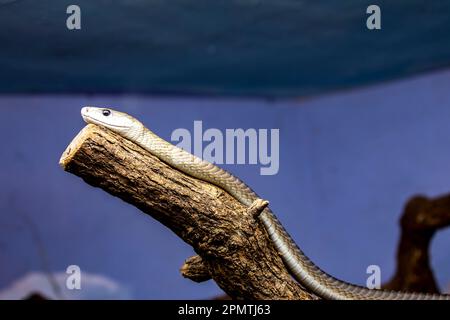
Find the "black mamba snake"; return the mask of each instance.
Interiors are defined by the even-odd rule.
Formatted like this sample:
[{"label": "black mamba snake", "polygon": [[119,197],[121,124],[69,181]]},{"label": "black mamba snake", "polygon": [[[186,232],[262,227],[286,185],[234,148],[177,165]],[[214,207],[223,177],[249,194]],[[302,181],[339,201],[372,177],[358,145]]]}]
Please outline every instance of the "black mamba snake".
[{"label": "black mamba snake", "polygon": [[[159,137],[134,118],[127,114],[106,108],[84,107],[81,111],[84,121],[105,127],[140,146],[166,163],[190,176],[209,182],[223,189],[229,193],[245,206],[250,206],[259,196],[242,181],[228,172],[177,147]],[[351,299],[374,300],[450,300],[450,295],[402,292],[371,289],[351,284],[337,279],[324,272],[311,261],[299,248],[270,209],[266,207],[259,217],[273,243],[293,277],[303,286],[318,296],[325,299]]]}]

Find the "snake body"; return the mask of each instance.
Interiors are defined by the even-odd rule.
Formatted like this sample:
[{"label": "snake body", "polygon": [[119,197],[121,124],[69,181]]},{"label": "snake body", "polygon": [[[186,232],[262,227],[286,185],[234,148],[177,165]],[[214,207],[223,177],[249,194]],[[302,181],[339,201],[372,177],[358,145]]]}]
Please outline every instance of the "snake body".
[{"label": "snake body", "polygon": [[[92,107],[84,107],[81,112],[83,119],[88,123],[92,123],[106,127],[138,145],[166,163],[190,176],[209,182],[225,190],[245,206],[249,206],[259,197],[254,191],[238,178],[226,171],[213,164],[203,160],[182,149],[175,146],[156,135],[136,119],[125,113],[109,109]],[[259,217],[275,247],[292,275],[300,284],[318,296],[325,299],[358,300],[450,300],[450,295],[402,292],[371,289],[351,284],[337,279],[323,271],[310,260],[299,248],[270,209],[266,207]]]}]

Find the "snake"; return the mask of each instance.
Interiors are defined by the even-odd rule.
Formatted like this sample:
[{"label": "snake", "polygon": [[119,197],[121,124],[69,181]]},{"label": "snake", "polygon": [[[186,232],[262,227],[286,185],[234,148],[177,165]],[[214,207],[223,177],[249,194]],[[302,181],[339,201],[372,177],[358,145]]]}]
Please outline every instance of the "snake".
[{"label": "snake", "polygon": [[[227,171],[180,148],[159,137],[138,120],[126,113],[107,108],[86,106],[81,109],[82,118],[86,123],[101,126],[116,133],[126,139],[141,147],[167,164],[189,176],[208,182],[226,191],[244,206],[249,207],[260,198],[253,190],[242,181]],[[406,292],[376,289],[355,285],[338,279],[330,275],[321,269],[310,260],[298,246],[268,206],[266,206],[258,216],[274,246],[292,277],[303,287],[322,299],[335,300],[450,300],[450,295],[441,294]]]}]

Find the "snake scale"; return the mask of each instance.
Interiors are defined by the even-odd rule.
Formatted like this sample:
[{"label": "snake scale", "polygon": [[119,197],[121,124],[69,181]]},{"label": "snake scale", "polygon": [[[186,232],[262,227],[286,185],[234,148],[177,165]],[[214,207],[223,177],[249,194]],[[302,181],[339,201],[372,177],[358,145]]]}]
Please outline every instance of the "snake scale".
[{"label": "snake scale", "polygon": [[[93,107],[83,107],[80,113],[86,122],[103,126],[138,145],[171,166],[190,176],[209,182],[225,190],[245,206],[249,206],[259,197],[252,189],[239,179],[228,172],[181,149],[164,140],[145,127],[142,123],[128,114],[110,109]],[[270,238],[291,274],[300,284],[318,296],[324,299],[357,300],[450,300],[450,295],[402,292],[371,289],[351,284],[337,279],[323,271],[312,262],[299,248],[270,209],[267,206],[259,216]]]}]

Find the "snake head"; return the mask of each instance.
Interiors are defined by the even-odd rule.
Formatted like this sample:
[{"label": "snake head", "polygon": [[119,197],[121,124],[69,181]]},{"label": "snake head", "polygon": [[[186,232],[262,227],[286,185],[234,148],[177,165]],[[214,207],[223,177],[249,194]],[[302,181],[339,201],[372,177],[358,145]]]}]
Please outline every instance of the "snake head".
[{"label": "snake head", "polygon": [[83,120],[87,123],[92,123],[98,125],[103,126],[113,131],[122,135],[127,136],[131,131],[136,129],[136,125],[141,123],[135,119],[128,114],[107,108],[103,108],[87,106],[81,109],[81,113]]}]

